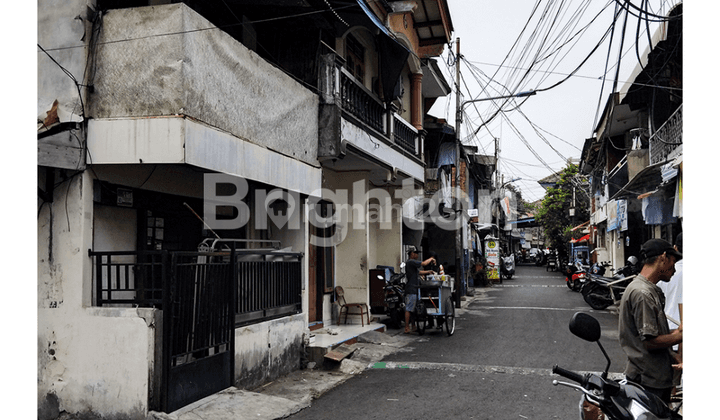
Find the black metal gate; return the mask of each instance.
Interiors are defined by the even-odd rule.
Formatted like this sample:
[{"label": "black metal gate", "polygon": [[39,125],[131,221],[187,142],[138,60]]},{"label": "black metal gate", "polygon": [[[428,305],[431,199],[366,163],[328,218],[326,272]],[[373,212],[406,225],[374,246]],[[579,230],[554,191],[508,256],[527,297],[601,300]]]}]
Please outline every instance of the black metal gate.
[{"label": "black metal gate", "polygon": [[298,313],[302,311],[302,253],[259,250],[236,250],[233,244],[232,250],[219,252],[144,251],[88,251],[94,265],[94,305],[104,307],[147,307],[162,310],[162,355],[157,355],[156,365],[161,373],[160,378],[154,377],[151,396],[150,405],[153,409],[170,412],[233,385],[234,379],[234,332],[236,326],[250,324]]},{"label": "black metal gate", "polygon": [[171,271],[165,278],[163,298],[163,410],[168,413],[232,385],[234,376],[234,335],[236,282],[235,252],[214,252],[210,253],[188,252],[171,252],[169,267]]}]

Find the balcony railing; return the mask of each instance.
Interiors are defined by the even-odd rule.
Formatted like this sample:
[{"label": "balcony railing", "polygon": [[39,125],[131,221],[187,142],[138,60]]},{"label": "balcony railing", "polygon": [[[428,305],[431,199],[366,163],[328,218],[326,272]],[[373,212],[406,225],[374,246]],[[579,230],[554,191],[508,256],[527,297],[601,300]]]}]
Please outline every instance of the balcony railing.
[{"label": "balcony railing", "polygon": [[302,312],[302,254],[289,252],[246,250],[237,250],[234,254],[229,252],[174,252],[164,251],[88,252],[93,261],[94,305],[108,307],[153,307],[162,309],[163,296],[168,293],[168,288],[192,283],[197,290],[205,290],[209,280],[234,266],[237,273],[238,293],[236,298],[235,325],[251,323]]},{"label": "balcony railing", "polygon": [[663,162],[669,158],[672,152],[682,144],[683,123],[682,106],[682,104],[673,114],[649,139],[650,159],[650,164],[654,164]]},{"label": "balcony railing", "polygon": [[415,156],[419,156],[419,150],[420,137],[417,129],[396,114],[393,106],[389,106],[380,101],[377,96],[351,75],[344,67],[344,61],[335,54],[331,53],[322,57],[321,62],[320,80],[319,82],[322,100],[326,103],[338,103],[344,112],[354,117],[357,123],[364,124],[373,130],[375,134],[388,143],[393,143]]},{"label": "balcony railing", "polygon": [[345,69],[341,69],[341,81],[340,96],[343,109],[344,109],[380,133],[385,133],[384,119],[385,121],[385,106],[380,102],[362,85],[355,80]]},{"label": "balcony railing", "polygon": [[416,129],[409,124],[403,119],[398,117],[397,115],[393,115],[393,141],[400,146],[400,147],[414,155],[417,155],[418,151],[417,143],[418,141],[418,133]]}]

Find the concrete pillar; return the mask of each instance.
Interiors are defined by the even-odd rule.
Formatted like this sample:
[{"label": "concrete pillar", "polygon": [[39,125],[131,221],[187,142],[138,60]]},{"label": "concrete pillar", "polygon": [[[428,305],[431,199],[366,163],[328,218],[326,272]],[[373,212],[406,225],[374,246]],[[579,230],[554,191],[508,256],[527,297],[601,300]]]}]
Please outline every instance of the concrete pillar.
[{"label": "concrete pillar", "polygon": [[423,130],[422,91],[422,73],[412,73],[410,78],[411,80],[411,124],[418,130]]}]

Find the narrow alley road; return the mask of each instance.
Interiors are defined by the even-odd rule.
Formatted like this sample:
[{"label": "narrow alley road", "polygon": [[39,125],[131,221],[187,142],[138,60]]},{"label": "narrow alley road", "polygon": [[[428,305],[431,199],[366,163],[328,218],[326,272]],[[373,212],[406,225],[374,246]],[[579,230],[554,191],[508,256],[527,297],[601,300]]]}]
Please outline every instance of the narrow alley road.
[{"label": "narrow alley road", "polygon": [[597,345],[579,340],[568,331],[568,322],[574,313],[580,311],[590,313],[599,320],[603,328],[603,344],[612,359],[611,372],[623,372],[625,357],[617,342],[617,317],[611,310],[593,311],[583,300],[581,294],[570,291],[565,285],[564,278],[559,272],[549,272],[543,267],[520,265],[514,278],[489,288],[475,288],[475,295],[459,315],[455,334],[449,338],[443,331],[430,330],[397,353],[393,354],[319,398],[312,406],[290,417],[294,420],[307,419],[562,419],[577,418],[580,394],[568,388],[552,386],[552,379],[561,379],[549,372],[554,364],[573,370],[602,371],[606,362]]}]

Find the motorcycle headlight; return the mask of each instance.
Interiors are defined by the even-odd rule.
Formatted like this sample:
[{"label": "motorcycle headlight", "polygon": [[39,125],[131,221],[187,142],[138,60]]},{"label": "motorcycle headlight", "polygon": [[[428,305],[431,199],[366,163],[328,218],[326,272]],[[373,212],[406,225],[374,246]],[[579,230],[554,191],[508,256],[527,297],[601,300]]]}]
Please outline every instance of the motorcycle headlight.
[{"label": "motorcycle headlight", "polygon": [[629,408],[629,410],[633,417],[633,419],[646,419],[648,418],[644,415],[650,413],[648,410],[635,400],[631,400]]}]

